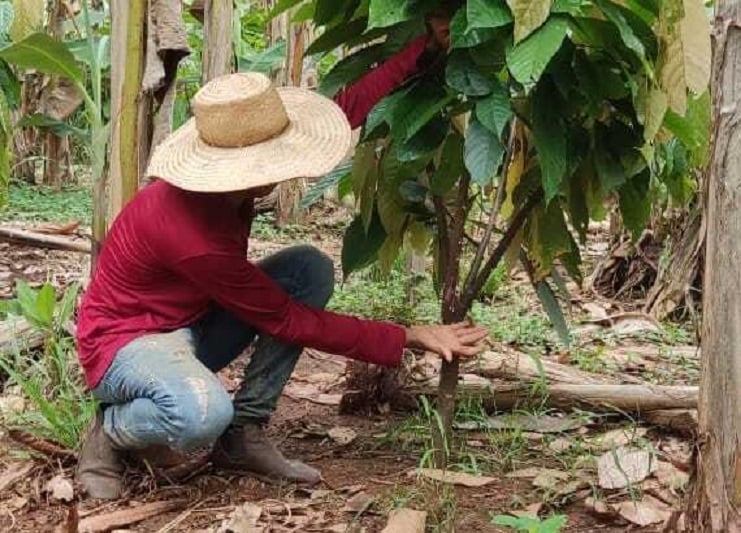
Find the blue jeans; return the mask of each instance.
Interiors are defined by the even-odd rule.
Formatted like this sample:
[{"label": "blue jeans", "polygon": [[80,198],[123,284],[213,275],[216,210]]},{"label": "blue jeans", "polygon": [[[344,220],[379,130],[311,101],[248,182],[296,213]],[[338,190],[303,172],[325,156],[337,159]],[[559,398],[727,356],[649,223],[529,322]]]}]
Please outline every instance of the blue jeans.
[{"label": "blue jeans", "polygon": [[[224,309],[216,307],[190,327],[164,333],[143,336],[134,340],[120,350],[93,394],[103,404],[104,430],[118,448],[125,449],[139,449],[152,445],[166,445],[184,452],[212,444],[230,424],[241,425],[247,422],[263,423],[269,419],[302,351],[301,347],[282,343],[257,331]],[[331,297],[334,285],[334,268],[331,260],[312,246],[296,246],[272,255],[259,263],[260,268],[296,300],[315,307],[324,307]],[[241,385],[233,400],[214,373],[225,367],[243,352],[255,340],[255,346]]]}]

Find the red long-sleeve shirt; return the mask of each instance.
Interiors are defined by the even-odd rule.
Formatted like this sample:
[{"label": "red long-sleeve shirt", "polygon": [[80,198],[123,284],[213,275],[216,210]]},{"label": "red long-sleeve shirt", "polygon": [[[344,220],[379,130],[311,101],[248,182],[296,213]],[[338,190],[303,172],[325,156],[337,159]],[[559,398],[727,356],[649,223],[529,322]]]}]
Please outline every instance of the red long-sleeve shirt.
[{"label": "red long-sleeve shirt", "polygon": [[249,224],[223,195],[186,192],[158,180],[140,192],[122,211],[108,234],[94,277],[81,306],[77,332],[79,356],[89,387],[96,387],[120,348],[139,336],[178,329],[193,323],[215,302],[231,311],[258,330],[284,341],[382,365],[399,364],[405,340],[404,330],[393,324],[363,320],[309,307],[293,300],[254,264],[245,259]]}]

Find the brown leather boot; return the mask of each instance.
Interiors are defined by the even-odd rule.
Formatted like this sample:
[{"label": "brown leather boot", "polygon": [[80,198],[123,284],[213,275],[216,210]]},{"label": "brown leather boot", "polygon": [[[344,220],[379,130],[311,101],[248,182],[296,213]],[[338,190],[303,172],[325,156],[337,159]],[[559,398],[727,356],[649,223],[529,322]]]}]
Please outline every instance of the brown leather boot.
[{"label": "brown leather boot", "polygon": [[217,442],[212,456],[213,464],[222,469],[245,471],[277,479],[284,479],[313,485],[319,483],[322,479],[321,472],[301,462],[286,459],[283,455],[268,438],[262,426],[257,424],[247,424],[242,427],[233,427],[227,430]]},{"label": "brown leather boot", "polygon": [[112,441],[104,432],[102,411],[99,410],[91,422],[83,439],[83,444],[78,457],[77,478],[87,495],[93,498],[104,499],[115,499],[119,497],[122,490],[122,476],[124,469],[121,454],[115,447]]}]

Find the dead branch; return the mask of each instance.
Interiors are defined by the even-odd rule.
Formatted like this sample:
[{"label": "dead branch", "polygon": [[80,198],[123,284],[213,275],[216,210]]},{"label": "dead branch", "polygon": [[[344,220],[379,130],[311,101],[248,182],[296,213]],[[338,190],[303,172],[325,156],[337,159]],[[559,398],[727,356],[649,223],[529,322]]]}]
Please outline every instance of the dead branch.
[{"label": "dead branch", "polygon": [[52,458],[58,459],[64,461],[71,461],[76,458],[76,454],[71,450],[65,448],[58,444],[35,436],[25,431],[13,429],[8,431],[8,436],[17,442],[33,450]]},{"label": "dead branch", "polygon": [[144,504],[139,506],[115,511],[85,518],[79,522],[79,529],[80,533],[93,533],[114,530],[126,526],[140,522],[144,520],[170,512],[181,509],[187,504],[187,500],[173,500],[169,501],[161,501]]},{"label": "dead branch", "polygon": [[53,235],[43,234],[14,228],[0,227],[0,241],[4,241],[19,244],[49,249],[69,251],[88,254],[91,253],[91,246],[90,242]]}]

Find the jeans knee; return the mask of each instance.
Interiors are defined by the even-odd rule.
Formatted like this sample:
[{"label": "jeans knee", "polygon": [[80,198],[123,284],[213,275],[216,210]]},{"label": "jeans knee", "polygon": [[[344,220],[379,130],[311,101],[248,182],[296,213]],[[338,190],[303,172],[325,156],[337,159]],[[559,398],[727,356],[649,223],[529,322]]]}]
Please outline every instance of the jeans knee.
[{"label": "jeans knee", "polygon": [[[229,394],[220,386],[208,388],[204,385],[199,383],[192,383],[191,391],[183,401],[181,406],[177,434],[174,439],[177,447],[182,450],[188,451],[209,445],[216,441],[231,423],[234,416],[234,408]],[[206,381],[199,378],[194,378],[190,381]]]},{"label": "jeans knee", "polygon": [[334,290],[335,280],[335,273],[334,264],[331,258],[321,251],[311,246],[306,246],[304,253],[306,258],[307,272],[307,282],[311,290],[312,305],[323,307],[328,303],[332,296]]}]

